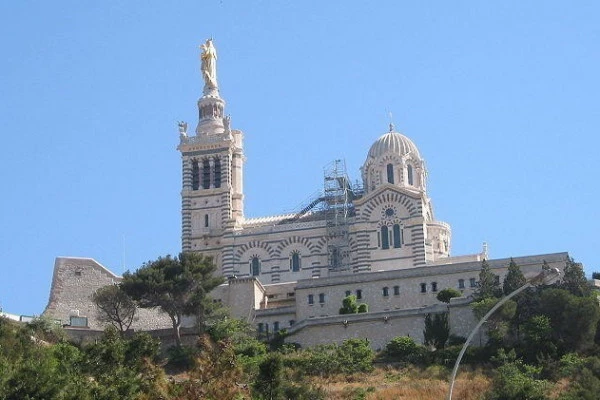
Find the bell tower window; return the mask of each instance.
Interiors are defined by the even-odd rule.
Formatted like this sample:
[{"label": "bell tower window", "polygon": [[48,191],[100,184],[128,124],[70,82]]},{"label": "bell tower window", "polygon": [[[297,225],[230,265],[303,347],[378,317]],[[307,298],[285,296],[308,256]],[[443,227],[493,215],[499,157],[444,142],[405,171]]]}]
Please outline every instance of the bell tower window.
[{"label": "bell tower window", "polygon": [[202,176],[202,185],[203,189],[209,189],[210,185],[210,164],[208,159],[204,159],[203,161]]},{"label": "bell tower window", "polygon": [[393,184],[394,184],[394,171],[393,164],[389,163],[391,164],[387,164],[387,182]]},{"label": "bell tower window", "polygon": [[413,169],[411,165],[407,165],[407,180],[409,185],[414,185],[413,173]]},{"label": "bell tower window", "polygon": [[199,189],[200,179],[200,171],[199,164],[197,159],[193,159],[192,162],[192,190],[197,190]]},{"label": "bell tower window", "polygon": [[216,158],[214,162],[214,187],[216,188],[220,188],[221,186],[221,162],[219,158]]},{"label": "bell tower window", "polygon": [[260,274],[261,265],[260,260],[257,256],[253,256],[250,262],[251,277],[252,276],[259,276]]},{"label": "bell tower window", "polygon": [[298,252],[293,252],[290,258],[290,270],[293,272],[298,272],[300,269],[300,256]]}]

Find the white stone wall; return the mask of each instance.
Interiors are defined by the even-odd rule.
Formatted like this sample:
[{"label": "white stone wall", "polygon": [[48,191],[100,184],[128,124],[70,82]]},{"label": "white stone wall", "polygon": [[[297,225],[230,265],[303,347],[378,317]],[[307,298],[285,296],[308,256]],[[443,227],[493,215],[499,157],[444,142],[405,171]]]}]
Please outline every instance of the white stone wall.
[{"label": "white stone wall", "polygon": [[[467,262],[456,264],[428,266],[402,270],[377,272],[299,281],[296,287],[296,314],[299,321],[306,319],[337,315],[347,292],[356,295],[360,289],[362,297],[358,302],[367,304],[370,312],[379,312],[395,310],[411,309],[439,304],[436,298],[438,292],[446,288],[454,288],[460,290],[464,296],[469,296],[477,287],[471,286],[471,282],[478,282],[482,262]],[[563,269],[566,262],[567,252],[539,256],[517,257],[515,261],[526,276],[532,276],[540,272],[544,259],[552,267]],[[499,276],[500,282],[503,282],[510,259],[488,260],[492,271]],[[308,303],[309,294],[313,296],[313,305]],[[324,295],[324,303],[319,302],[321,293]],[[464,283],[464,289],[458,284],[461,278]],[[396,285],[400,294],[394,294]],[[388,288],[387,297],[382,290]],[[423,284],[426,292],[421,292]]]},{"label": "white stone wall", "polygon": [[[117,283],[122,279],[91,258],[59,257],[55,260],[54,272],[49,301],[43,315],[61,321],[63,325],[69,325],[71,316],[87,317],[89,329],[102,330],[107,326],[97,319],[97,310],[91,299],[94,292],[104,286]],[[170,319],[164,314],[152,309],[138,309],[136,319],[130,328],[137,330],[147,330],[171,327]],[[188,325],[192,322],[188,321]]]}]

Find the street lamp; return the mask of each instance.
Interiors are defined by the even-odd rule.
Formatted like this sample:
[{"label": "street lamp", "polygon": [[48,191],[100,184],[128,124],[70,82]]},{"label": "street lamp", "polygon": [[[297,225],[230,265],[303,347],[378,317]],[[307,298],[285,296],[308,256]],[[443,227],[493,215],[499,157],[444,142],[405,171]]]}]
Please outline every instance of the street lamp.
[{"label": "street lamp", "polygon": [[530,287],[536,286],[549,285],[557,281],[560,276],[560,272],[558,268],[551,268],[553,269],[544,270],[537,275],[527,280],[525,284],[504,297],[493,307],[485,315],[473,329],[468,337],[461,350],[455,363],[450,380],[450,387],[447,400],[452,400],[452,394],[457,373],[461,360],[468,346],[479,329],[495,311],[510,299]]}]

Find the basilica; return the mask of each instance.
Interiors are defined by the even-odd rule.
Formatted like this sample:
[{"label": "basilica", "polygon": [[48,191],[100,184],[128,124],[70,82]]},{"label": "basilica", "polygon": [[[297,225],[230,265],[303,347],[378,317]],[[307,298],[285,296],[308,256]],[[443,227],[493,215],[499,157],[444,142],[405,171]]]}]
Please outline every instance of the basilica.
[{"label": "basilica", "polygon": [[[408,335],[422,341],[425,314],[449,312],[452,333],[465,336],[474,324],[468,298],[476,288],[482,260],[487,259],[486,247],[479,254],[451,256],[451,227],[436,219],[432,202],[427,193],[427,175],[424,160],[412,140],[391,125],[366,151],[359,184],[351,184],[343,160],[335,160],[324,168],[322,191],[294,213],[247,219],[244,214],[244,133],[233,127],[218,86],[216,49],[211,39],[202,46],[201,65],[204,88],[198,102],[198,123],[192,132],[186,122],[179,122],[179,150],[181,154],[181,178],[182,250],[202,253],[211,257],[227,281],[211,293],[214,300],[228,306],[234,316],[245,319],[255,326],[259,335],[267,337],[285,329],[287,340],[306,346],[335,342],[354,337],[366,337],[379,349],[395,336]],[[102,329],[88,296],[99,287],[121,279],[92,259],[65,257],[57,259],[47,315],[69,322],[75,313],[78,323],[92,329]],[[513,258],[527,277],[539,274],[543,262],[562,270],[568,258],[567,252]],[[343,299],[354,294],[367,312],[349,315],[339,313]],[[453,287],[464,294],[449,304],[438,302],[437,291]],[[137,329],[153,329],[165,323],[163,318],[148,315],[137,323]],[[502,280],[510,259],[487,260],[496,275]]]}]

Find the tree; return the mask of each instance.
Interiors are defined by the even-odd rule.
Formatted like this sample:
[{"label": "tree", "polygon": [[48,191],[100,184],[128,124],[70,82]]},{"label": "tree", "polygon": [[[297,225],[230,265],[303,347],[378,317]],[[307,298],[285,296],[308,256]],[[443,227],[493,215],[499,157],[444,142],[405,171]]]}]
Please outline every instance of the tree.
[{"label": "tree", "polygon": [[258,375],[254,384],[254,390],[260,399],[270,400],[281,399],[283,394],[283,387],[284,383],[283,376],[283,363],[281,355],[275,352],[268,355],[259,365]]},{"label": "tree", "polygon": [[572,294],[578,296],[587,296],[591,292],[581,264],[575,262],[570,256],[566,262],[563,278],[559,286],[564,289],[569,291]]},{"label": "tree", "polygon": [[526,279],[521,271],[519,266],[515,262],[512,257],[509,264],[507,274],[505,277],[503,284],[503,291],[505,296],[511,293],[522,286],[526,283]]},{"label": "tree", "polygon": [[237,361],[234,349],[231,343],[227,341],[214,341],[207,334],[199,337],[198,346],[201,350],[197,357],[194,368],[187,372],[189,379],[179,384],[179,394],[172,400],[211,399],[246,399],[249,391],[243,383],[246,378],[243,374],[242,368]]},{"label": "tree", "polygon": [[562,289],[549,288],[541,292],[537,313],[546,316],[550,319],[552,327],[551,332],[552,336],[551,340],[557,347],[562,354],[574,351],[584,351],[591,348],[594,344],[597,324],[600,319],[600,307],[596,298],[590,296],[584,297],[573,294],[566,290]]},{"label": "tree", "polygon": [[386,351],[389,356],[395,357],[400,359],[404,361],[415,362],[421,352],[422,346],[418,345],[411,337],[405,336],[399,336],[392,339],[386,346]]},{"label": "tree", "polygon": [[462,293],[458,290],[453,288],[447,288],[442,290],[436,295],[437,300],[449,304],[452,298],[461,297]]},{"label": "tree", "polygon": [[343,303],[342,306],[339,311],[339,314],[353,314],[358,312],[358,308],[357,299],[355,295],[349,295],[343,299]]},{"label": "tree", "polygon": [[136,311],[136,305],[132,298],[117,285],[108,285],[97,290],[92,296],[92,300],[98,310],[98,319],[102,322],[108,323],[112,325],[122,333],[128,330],[134,319]]},{"label": "tree", "polygon": [[429,312],[425,317],[424,341],[426,345],[430,345],[437,349],[443,349],[449,337],[450,331],[448,321],[448,313],[430,314]]},{"label": "tree", "polygon": [[198,318],[200,326],[210,305],[208,293],[224,281],[223,277],[215,277],[211,275],[217,270],[211,259],[198,253],[185,252],[176,257],[168,255],[146,263],[134,273],[125,272],[121,285],[122,289],[134,299],[139,307],[144,308],[158,307],[170,317],[177,346],[181,346],[180,326],[184,315],[193,315]]},{"label": "tree", "polygon": [[359,304],[355,295],[349,295],[343,299],[343,302],[342,306],[339,310],[339,314],[347,314],[366,313],[368,310],[368,305],[363,303]]},{"label": "tree", "polygon": [[487,260],[483,259],[479,276],[479,287],[476,293],[476,297],[478,300],[487,298],[498,297],[500,296],[502,291],[497,276],[493,274]]},{"label": "tree", "polygon": [[348,374],[359,372],[368,372],[373,370],[373,362],[375,355],[367,338],[363,339],[354,338],[344,340],[341,345],[337,346],[336,353],[336,357],[341,370],[340,372]]}]

